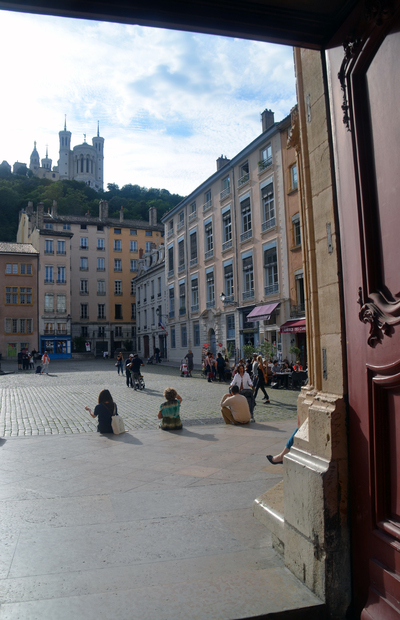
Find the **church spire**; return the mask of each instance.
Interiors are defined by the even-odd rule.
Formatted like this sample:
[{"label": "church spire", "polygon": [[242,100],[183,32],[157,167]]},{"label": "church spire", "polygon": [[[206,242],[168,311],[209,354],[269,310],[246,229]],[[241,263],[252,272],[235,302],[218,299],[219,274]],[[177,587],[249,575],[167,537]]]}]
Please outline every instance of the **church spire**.
[{"label": "church spire", "polygon": [[67,129],[66,124],[66,113],[65,116],[64,131],[68,130]]},{"label": "church spire", "polygon": [[99,131],[99,119],[98,121],[97,136],[98,138],[100,136]]}]

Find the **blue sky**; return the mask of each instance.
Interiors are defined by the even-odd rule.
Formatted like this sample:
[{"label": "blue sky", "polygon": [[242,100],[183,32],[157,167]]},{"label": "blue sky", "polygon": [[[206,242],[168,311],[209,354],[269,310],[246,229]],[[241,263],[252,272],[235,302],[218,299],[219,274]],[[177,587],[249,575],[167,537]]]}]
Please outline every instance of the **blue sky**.
[{"label": "blue sky", "polygon": [[128,183],[168,189],[172,193],[187,194],[216,170],[215,160],[222,154],[231,158],[261,133],[260,113],[266,108],[273,109],[277,122],[285,117],[296,102],[292,48],[258,42],[118,24],[38,16],[0,11],[0,52],[2,59],[3,96],[0,101],[0,161],[28,163],[35,139],[40,157],[44,157],[47,144],[54,166],[58,158],[58,133],[63,127],[66,113],[68,130],[72,131],[72,146],[82,143],[84,133],[90,143],[100,121],[100,133],[105,139],[105,184],[112,182],[121,186]]}]

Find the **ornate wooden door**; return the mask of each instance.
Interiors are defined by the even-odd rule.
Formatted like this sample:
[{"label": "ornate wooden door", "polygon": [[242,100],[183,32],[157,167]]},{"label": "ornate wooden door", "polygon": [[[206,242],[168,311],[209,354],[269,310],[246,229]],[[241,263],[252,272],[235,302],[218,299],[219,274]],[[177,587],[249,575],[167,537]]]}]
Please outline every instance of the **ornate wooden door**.
[{"label": "ornate wooden door", "polygon": [[350,462],[350,484],[352,535],[353,584],[355,616],[364,619],[400,619],[400,256],[400,2],[387,3],[382,0],[360,4],[357,14],[346,24],[341,36],[345,46],[334,47],[327,52],[327,60],[342,256],[348,373]]}]

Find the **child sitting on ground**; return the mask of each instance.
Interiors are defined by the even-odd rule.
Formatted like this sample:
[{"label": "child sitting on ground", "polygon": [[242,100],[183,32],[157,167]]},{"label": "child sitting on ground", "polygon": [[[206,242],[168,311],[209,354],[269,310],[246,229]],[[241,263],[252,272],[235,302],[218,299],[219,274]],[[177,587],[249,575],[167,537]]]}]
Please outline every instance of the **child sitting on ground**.
[{"label": "child sitting on ground", "polygon": [[159,425],[162,430],[177,430],[182,428],[182,424],[180,416],[180,406],[182,399],[177,393],[174,388],[169,387],[164,392],[164,396],[166,400],[160,407],[158,414],[158,418],[161,420]]}]

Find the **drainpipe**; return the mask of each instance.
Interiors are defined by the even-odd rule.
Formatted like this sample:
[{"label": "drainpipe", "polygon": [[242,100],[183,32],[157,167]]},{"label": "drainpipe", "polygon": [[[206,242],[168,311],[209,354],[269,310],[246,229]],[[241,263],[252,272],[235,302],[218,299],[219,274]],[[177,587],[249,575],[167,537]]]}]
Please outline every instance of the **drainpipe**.
[{"label": "drainpipe", "polygon": [[[234,252],[235,258],[236,285],[237,305],[237,309],[240,305],[239,278],[238,268],[239,260],[239,246],[237,232],[236,202],[236,196],[234,178],[234,170],[232,167],[233,198],[232,202],[233,206],[234,222],[235,247],[236,251]],[[239,331],[240,323],[240,311],[237,312],[238,318],[238,328],[236,328],[236,320],[235,323],[235,331],[239,336],[239,343],[240,341],[240,335]],[[237,342],[236,337],[235,333],[235,342]],[[239,348],[236,345],[235,349]],[[236,350],[235,352],[235,359],[236,357]]]}]

